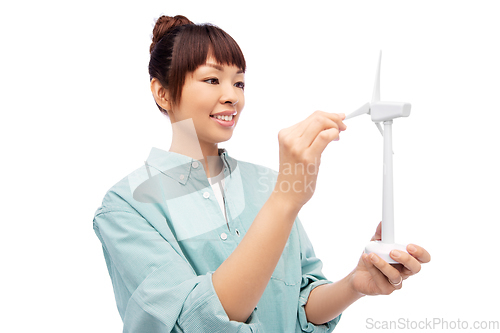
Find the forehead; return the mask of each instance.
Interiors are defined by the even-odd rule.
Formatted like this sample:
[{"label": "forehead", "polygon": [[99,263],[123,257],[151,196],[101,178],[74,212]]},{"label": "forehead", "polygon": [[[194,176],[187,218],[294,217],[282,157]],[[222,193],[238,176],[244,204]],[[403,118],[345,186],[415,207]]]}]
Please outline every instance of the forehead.
[{"label": "forehead", "polygon": [[225,71],[229,71],[233,72],[234,71],[238,74],[244,74],[244,69],[240,68],[235,65],[231,65],[226,63],[221,63],[216,60],[213,56],[208,56],[205,63],[199,66],[198,69],[202,67],[207,68],[212,68],[216,70],[224,72]]}]

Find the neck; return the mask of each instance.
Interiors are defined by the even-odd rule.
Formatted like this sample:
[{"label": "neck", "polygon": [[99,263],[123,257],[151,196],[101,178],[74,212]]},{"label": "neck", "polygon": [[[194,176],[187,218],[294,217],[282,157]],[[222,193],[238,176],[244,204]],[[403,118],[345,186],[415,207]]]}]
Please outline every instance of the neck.
[{"label": "neck", "polygon": [[217,143],[201,143],[198,138],[192,119],[185,119],[187,120],[178,121],[172,124],[173,133],[172,136],[172,142],[169,151],[184,155],[200,161],[203,165],[206,172],[207,177],[214,177],[222,171],[222,161],[218,153],[218,147]]}]

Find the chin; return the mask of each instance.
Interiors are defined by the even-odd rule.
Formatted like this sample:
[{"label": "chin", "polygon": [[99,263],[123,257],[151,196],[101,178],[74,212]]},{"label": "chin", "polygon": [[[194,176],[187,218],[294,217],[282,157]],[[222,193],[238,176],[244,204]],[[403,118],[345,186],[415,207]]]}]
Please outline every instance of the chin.
[{"label": "chin", "polygon": [[231,139],[232,135],[230,136],[228,136],[220,138],[217,140],[217,143],[220,143],[225,142]]}]

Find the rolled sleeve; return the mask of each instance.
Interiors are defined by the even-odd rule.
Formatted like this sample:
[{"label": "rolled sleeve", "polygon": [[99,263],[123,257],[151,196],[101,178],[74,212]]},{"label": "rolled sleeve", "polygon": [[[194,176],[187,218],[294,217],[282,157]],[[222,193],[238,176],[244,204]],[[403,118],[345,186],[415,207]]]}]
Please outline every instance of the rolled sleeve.
[{"label": "rolled sleeve", "polygon": [[340,320],[341,315],[322,325],[316,325],[310,322],[308,322],[305,310],[305,306],[311,292],[315,287],[332,282],[326,279],[321,270],[322,268],[322,263],[320,259],[315,256],[314,250],[312,245],[298,217],[297,216],[296,225],[299,232],[301,251],[302,279],[297,312],[298,318],[298,329],[302,330],[302,332],[312,332],[316,333],[323,332],[332,332]]},{"label": "rolled sleeve", "polygon": [[127,307],[127,311],[124,321],[124,332],[144,333],[157,332],[170,332],[170,326],[173,332],[259,332],[260,324],[254,311],[245,323],[230,321],[223,308],[213,287],[211,273],[188,280],[175,288],[164,288],[162,281],[169,267],[162,267],[145,281],[141,285],[132,296]]},{"label": "rolled sleeve", "polygon": [[309,282],[305,282],[307,286],[301,290],[299,298],[298,311],[298,320],[300,328],[303,332],[313,332],[317,333],[322,332],[332,332],[336,326],[340,319],[341,315],[324,324],[320,325],[316,325],[308,322],[305,310],[305,306],[308,300],[310,292],[316,287],[323,284],[332,283],[328,280],[317,280],[312,283],[310,279]]},{"label": "rolled sleeve", "polygon": [[108,209],[97,212],[94,221],[94,230],[102,244],[108,270],[112,281],[118,308],[124,324],[124,332],[136,333],[187,332],[258,332],[260,325],[255,309],[246,323],[231,321],[226,314],[212,284],[212,272],[202,275],[197,275],[187,261],[173,249],[171,245],[141,216],[130,209],[113,210]]}]

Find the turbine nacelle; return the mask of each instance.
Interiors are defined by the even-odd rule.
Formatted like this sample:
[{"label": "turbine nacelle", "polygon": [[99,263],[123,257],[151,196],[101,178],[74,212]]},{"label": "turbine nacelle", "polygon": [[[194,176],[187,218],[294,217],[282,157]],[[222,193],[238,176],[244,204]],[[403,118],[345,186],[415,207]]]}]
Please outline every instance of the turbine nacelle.
[{"label": "turbine nacelle", "polygon": [[380,122],[390,120],[401,117],[408,117],[410,114],[411,104],[403,102],[376,102],[370,105],[370,113],[372,121],[377,123]]},{"label": "turbine nacelle", "polygon": [[392,102],[380,101],[380,77],[381,57],[382,53],[380,52],[378,68],[377,70],[371,104],[370,102],[365,104],[355,111],[346,116],[346,119],[352,118],[362,114],[369,114],[381,132],[380,122],[392,120],[401,117],[409,117],[411,109],[411,104],[403,102]]}]

